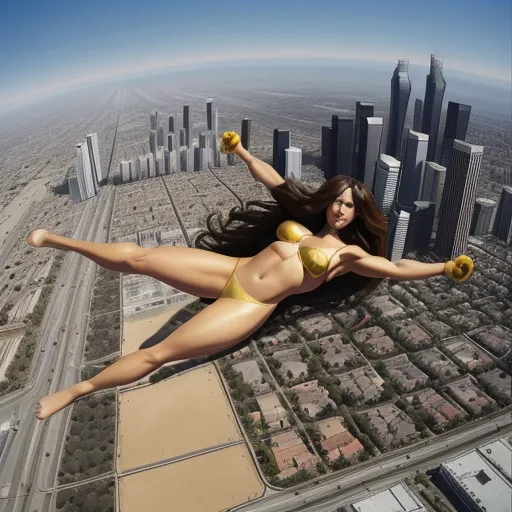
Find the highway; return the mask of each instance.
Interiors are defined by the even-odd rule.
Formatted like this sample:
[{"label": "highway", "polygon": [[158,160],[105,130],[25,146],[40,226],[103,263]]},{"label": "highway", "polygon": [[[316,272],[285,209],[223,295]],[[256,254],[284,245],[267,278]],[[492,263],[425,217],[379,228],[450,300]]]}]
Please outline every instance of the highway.
[{"label": "highway", "polygon": [[264,497],[231,509],[234,512],[291,512],[300,511],[333,512],[340,507],[365,498],[379,490],[386,488],[418,470],[426,470],[434,467],[491,439],[502,437],[512,431],[512,418],[509,410],[494,416],[459,428],[452,432],[403,449],[386,454],[367,462],[318,479],[318,485],[312,484],[285,491],[269,493]]},{"label": "highway", "polygon": [[[61,453],[61,448],[71,408],[59,412],[45,422],[39,422],[34,418],[35,406],[39,398],[78,381],[85,337],[90,300],[95,276],[95,264],[78,254],[68,253],[64,259],[40,329],[41,336],[34,357],[33,366],[28,385],[23,391],[14,393],[0,400],[0,419],[10,416],[13,412],[20,421],[19,429],[7,452],[3,454],[3,462],[0,468],[0,489],[9,486],[7,499],[0,499],[0,512],[43,511],[49,510]],[[98,241],[107,241],[114,194],[113,186],[101,188],[99,197],[88,202],[73,237]]]}]

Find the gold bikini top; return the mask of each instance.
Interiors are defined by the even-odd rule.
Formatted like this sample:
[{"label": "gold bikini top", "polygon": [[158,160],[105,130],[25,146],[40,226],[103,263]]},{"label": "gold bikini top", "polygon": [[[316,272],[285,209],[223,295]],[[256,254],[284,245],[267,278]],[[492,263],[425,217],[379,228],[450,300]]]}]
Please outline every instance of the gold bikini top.
[{"label": "gold bikini top", "polygon": [[[299,247],[297,253],[302,264],[309,274],[314,278],[320,277],[328,270],[330,259],[320,248],[308,247]],[[297,222],[288,220],[281,223],[277,229],[277,238],[282,241],[292,243],[299,243],[305,236],[313,236],[313,233],[305,227]]]}]

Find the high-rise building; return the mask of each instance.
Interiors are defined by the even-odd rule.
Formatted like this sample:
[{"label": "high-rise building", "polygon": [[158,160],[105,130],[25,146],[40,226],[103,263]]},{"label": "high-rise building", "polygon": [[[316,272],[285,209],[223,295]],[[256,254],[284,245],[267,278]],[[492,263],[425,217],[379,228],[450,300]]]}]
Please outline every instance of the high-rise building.
[{"label": "high-rise building", "polygon": [[432,233],[435,215],[435,204],[428,201],[415,201],[413,210],[411,211],[404,251],[405,255],[409,252],[417,251],[423,253],[428,251]]},{"label": "high-rise building", "polygon": [[377,206],[382,213],[387,216],[391,210],[396,193],[400,168],[400,161],[388,155],[381,154],[377,162],[375,182],[375,190],[374,194]]},{"label": "high-rise building", "polygon": [[206,148],[207,146],[207,134],[203,132],[201,132],[198,138],[199,148]]},{"label": "high-rise building", "polygon": [[[290,147],[290,130],[280,130],[276,128],[273,133],[273,167],[283,178],[285,175],[286,161],[286,157],[285,150]],[[228,165],[229,163],[229,157],[228,159]]]},{"label": "high-rise building", "polygon": [[169,152],[174,150],[178,147],[176,139],[176,134],[172,132],[169,132],[167,136],[168,143],[167,146]]},{"label": "high-rise building", "polygon": [[148,172],[146,155],[138,155],[137,159],[137,163],[138,175],[139,179],[146,179],[148,176]]},{"label": "high-rise building", "polygon": [[150,129],[152,130],[156,130],[157,128],[157,115],[158,115],[157,111],[152,111],[150,114]]},{"label": "high-rise building", "polygon": [[449,100],[447,111],[445,128],[441,151],[440,164],[447,167],[447,158],[451,153],[454,139],[465,141],[471,112],[471,106],[450,101]]},{"label": "high-rise building", "polygon": [[398,158],[400,155],[405,121],[411,90],[411,84],[408,73],[408,61],[404,60],[399,60],[397,66],[394,71],[391,81],[391,94],[389,120],[386,148],[386,154]]},{"label": "high-rise building", "polygon": [[150,153],[146,155],[146,161],[148,176],[148,178],[151,178],[156,177],[156,161],[155,159],[156,153]]},{"label": "high-rise building", "polygon": [[170,133],[174,133],[175,131],[174,116],[169,116],[168,123],[168,132]]},{"label": "high-rise building", "polygon": [[157,148],[157,135],[155,130],[150,130],[149,135],[149,144],[150,152],[154,155],[156,154]]},{"label": "high-rise building", "polygon": [[164,148],[160,145],[157,150],[157,152],[155,156],[155,170],[156,176],[161,176],[165,175],[165,169]]},{"label": "high-rise building", "polygon": [[366,117],[362,119],[359,134],[358,165],[356,179],[362,182],[372,191],[374,183],[376,162],[380,153],[380,148],[383,124],[383,119],[379,117]]},{"label": "high-rise building", "polygon": [[429,137],[427,160],[432,161],[438,161],[436,153],[442,105],[446,86],[446,82],[443,76],[442,69],[443,64],[441,59],[431,54],[430,72],[427,76],[422,121],[422,133],[427,134]]},{"label": "high-rise building", "polygon": [[213,115],[212,109],[213,99],[211,98],[207,98],[207,104],[206,102],[207,112],[207,130],[210,131],[213,129],[213,118],[212,113]]},{"label": "high-rise building", "polygon": [[512,186],[503,186],[496,214],[492,232],[496,237],[510,245],[512,244]]},{"label": "high-rise building", "polygon": [[352,176],[357,176],[358,160],[359,147],[360,133],[360,129],[361,123],[363,118],[370,117],[374,117],[374,104],[372,103],[357,101],[356,104],[356,110],[354,122],[353,150],[352,161]]},{"label": "high-rise building", "polygon": [[165,139],[164,126],[162,125],[160,125],[157,130],[157,146],[164,146],[165,144]]},{"label": "high-rise building", "polygon": [[86,135],[86,140],[88,145],[89,157],[91,163],[91,167],[94,175],[98,184],[105,178],[108,177],[103,175],[99,154],[98,139],[96,132]]},{"label": "high-rise building", "polygon": [[195,154],[194,147],[188,147],[187,150],[187,164],[186,171],[191,172],[193,172],[195,168]]},{"label": "high-rise building", "polygon": [[185,145],[190,148],[190,110],[188,105],[184,105],[183,108],[183,127],[185,130]]},{"label": "high-rise building", "polygon": [[421,132],[422,123],[423,107],[423,100],[416,98],[415,101],[414,111],[413,118],[413,131],[420,132]]},{"label": "high-rise building", "polygon": [[185,146],[186,146],[186,139],[187,141],[186,134],[186,129],[184,128],[180,128],[179,135],[179,143],[180,147]]},{"label": "high-rise building", "polygon": [[218,139],[218,129],[219,113],[216,108],[213,113],[213,124],[212,139],[213,161],[213,166],[218,167],[221,165],[220,160],[220,155],[218,145],[219,144]]},{"label": "high-rise building", "polygon": [[332,117],[329,168],[327,179],[330,179],[338,175],[351,176],[352,172],[352,152],[353,146],[352,142],[353,132],[353,120],[348,118],[341,118],[334,114]]},{"label": "high-rise building", "polygon": [[242,145],[245,149],[249,151],[250,149],[251,126],[251,119],[249,118],[245,118],[242,120],[241,133],[241,141]]},{"label": "high-rise building", "polygon": [[302,149],[295,147],[290,147],[285,150],[285,178],[293,176],[300,180],[301,176],[302,158]]},{"label": "high-rise building", "polygon": [[453,258],[466,251],[473,208],[475,202],[477,185],[483,152],[483,146],[478,146],[455,140],[453,146],[452,155],[449,159],[449,166],[447,170],[445,183],[439,215],[438,229],[436,236],[435,251],[439,256]]},{"label": "high-rise building", "polygon": [[469,234],[472,236],[484,236],[490,231],[492,219],[497,205],[496,201],[484,198],[477,198],[475,203]]},{"label": "high-rise building", "polygon": [[426,161],[424,167],[424,176],[422,182],[420,198],[421,201],[427,201],[435,203],[435,215],[437,218],[441,202],[444,187],[446,174],[446,168],[434,162]]},{"label": "high-rise building", "polygon": [[414,207],[414,201],[418,200],[420,194],[423,177],[423,168],[427,153],[428,142],[429,138],[426,134],[414,132],[413,130],[409,130],[399,179],[397,199],[401,209],[405,209],[410,212]]},{"label": "high-rise building", "polygon": [[399,212],[393,207],[388,217],[387,257],[391,262],[395,263],[401,259],[403,255],[408,228],[410,217],[410,213],[403,210]]},{"label": "high-rise building", "polygon": [[123,183],[126,183],[130,181],[130,176],[129,161],[125,160],[121,160],[120,164],[120,168],[121,178]]},{"label": "high-rise building", "polygon": [[136,160],[135,158],[131,158],[129,162],[129,170],[130,180],[135,181],[137,178],[136,164]]},{"label": "high-rise building", "polygon": [[70,197],[74,205],[75,204],[79,203],[82,201],[79,188],[78,179],[76,173],[74,174],[69,176],[68,179],[68,183],[70,195]]},{"label": "high-rise building", "polygon": [[76,145],[76,173],[81,199],[82,201],[95,196],[97,192],[97,189],[95,185],[95,176],[93,176],[90,161],[88,146],[87,142],[83,142]]},{"label": "high-rise building", "polygon": [[323,172],[325,178],[328,179],[329,171],[330,146],[331,144],[331,127],[322,126],[321,145],[321,168]]}]

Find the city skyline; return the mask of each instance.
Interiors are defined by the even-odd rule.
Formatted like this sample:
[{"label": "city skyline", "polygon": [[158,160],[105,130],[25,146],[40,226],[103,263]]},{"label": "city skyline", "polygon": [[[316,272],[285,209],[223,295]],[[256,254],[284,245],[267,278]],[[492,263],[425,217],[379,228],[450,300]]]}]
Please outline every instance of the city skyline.
[{"label": "city skyline", "polygon": [[[390,63],[405,58],[413,65],[427,66],[429,53],[442,55],[451,70],[480,76],[509,88],[511,80],[511,50],[510,7],[506,2],[498,1],[488,8],[476,3],[470,8],[458,0],[447,5],[436,0],[411,12],[404,2],[396,0],[393,5],[372,6],[371,10],[362,2],[339,5],[331,1],[321,10],[309,12],[300,1],[293,9],[287,9],[287,2],[269,10],[260,2],[256,8],[250,4],[238,6],[236,13],[229,15],[212,9],[200,0],[193,10],[178,6],[154,5],[160,14],[144,38],[134,38],[128,28],[140,18],[142,6],[133,2],[118,9],[102,7],[93,2],[87,12],[77,11],[78,6],[52,4],[43,10],[35,4],[28,9],[10,4],[5,10],[3,18],[7,24],[0,33],[0,43],[7,47],[9,42],[17,40],[15,49],[0,56],[0,65],[3,72],[0,109],[71,89],[160,72],[225,63],[298,59],[302,61],[324,59]],[[393,37],[383,46],[378,28],[383,25]],[[266,46],[261,44],[261,34],[272,40],[279,34],[279,45]],[[434,32],[416,30],[420,18],[422,24],[435,26]],[[185,23],[191,14],[195,23]],[[248,21],[242,24],[238,22],[237,16]],[[368,31],[374,23],[376,30]]]}]

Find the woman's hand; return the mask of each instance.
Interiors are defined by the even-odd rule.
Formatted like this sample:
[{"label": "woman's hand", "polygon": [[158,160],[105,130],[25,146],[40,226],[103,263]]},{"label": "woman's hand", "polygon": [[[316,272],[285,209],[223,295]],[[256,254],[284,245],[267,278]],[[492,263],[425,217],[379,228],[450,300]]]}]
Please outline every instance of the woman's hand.
[{"label": "woman's hand", "polygon": [[473,271],[474,265],[472,260],[469,256],[463,255],[459,255],[455,260],[451,260],[445,263],[444,271],[447,276],[457,282],[463,282],[469,279]]}]

